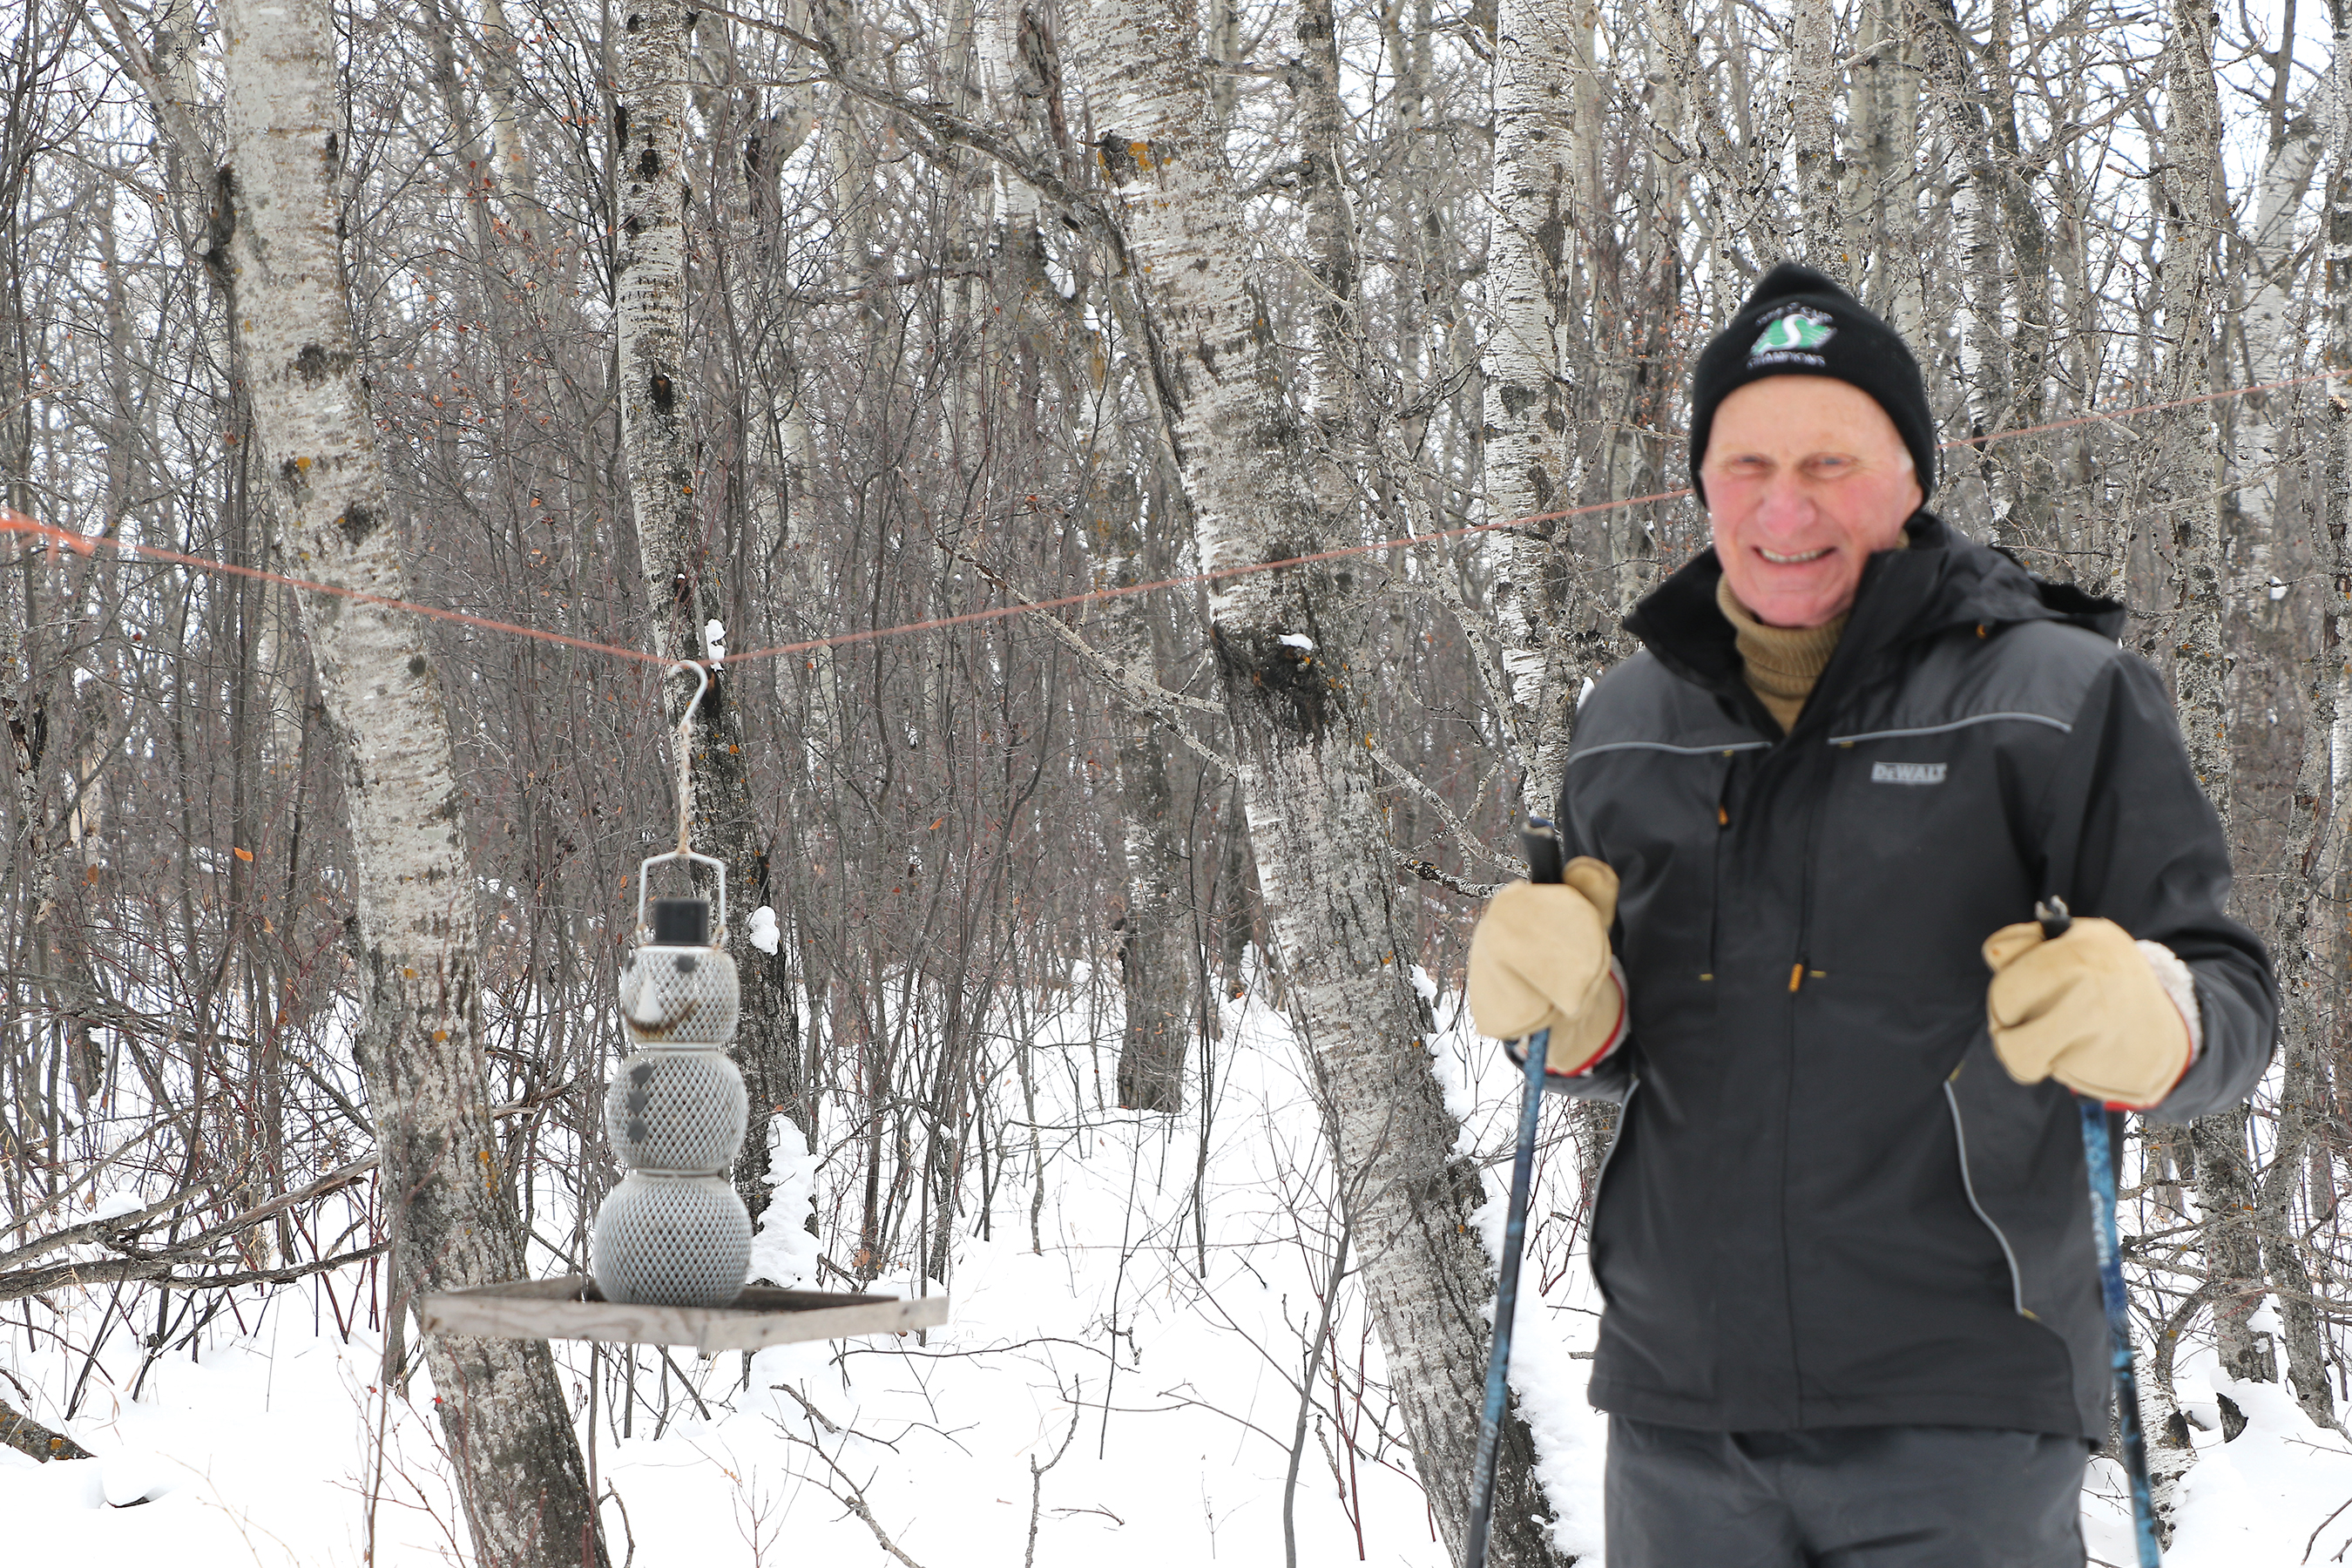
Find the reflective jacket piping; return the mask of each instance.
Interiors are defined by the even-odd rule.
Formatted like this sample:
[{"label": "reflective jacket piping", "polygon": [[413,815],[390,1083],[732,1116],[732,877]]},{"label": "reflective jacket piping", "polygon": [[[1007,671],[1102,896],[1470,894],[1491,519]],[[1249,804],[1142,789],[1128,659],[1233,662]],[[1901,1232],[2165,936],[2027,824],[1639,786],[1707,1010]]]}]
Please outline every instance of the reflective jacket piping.
[{"label": "reflective jacket piping", "polygon": [[2071,735],[2071,723],[2046,715],[2021,711],[2005,711],[1971,716],[1942,724],[1916,728],[1896,729],[1857,734],[1828,737],[1825,744],[1846,745],[1863,742],[1937,734],[1982,723],[2002,721],[2020,721],[2045,725]]},{"label": "reflective jacket piping", "polygon": [[1633,741],[1603,743],[1587,748],[1572,755],[1568,763],[1570,766],[1585,758],[1611,752],[1636,749],[1658,751],[1679,755],[1699,756],[1746,751],[1769,749],[1772,742],[1761,740],[1693,746],[1678,745],[1660,742]]},{"label": "reflective jacket piping", "polygon": [[2006,1235],[1981,1206],[1975,1193],[1969,1170],[1965,1127],[1956,1096],[1948,1079],[1943,1087],[1956,1133],[1959,1169],[1966,1195],[1972,1210],[2000,1244],[2011,1279],[2014,1309],[2020,1316],[2033,1317],[2023,1303],[2021,1276],[2015,1254]]}]

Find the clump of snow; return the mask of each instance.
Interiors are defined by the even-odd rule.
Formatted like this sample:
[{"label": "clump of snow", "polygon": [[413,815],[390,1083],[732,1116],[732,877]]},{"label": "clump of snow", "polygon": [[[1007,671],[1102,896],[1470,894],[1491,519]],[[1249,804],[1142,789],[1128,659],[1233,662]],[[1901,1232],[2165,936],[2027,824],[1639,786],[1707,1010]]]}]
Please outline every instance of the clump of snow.
[{"label": "clump of snow", "polygon": [[139,1191],[125,1188],[114,1191],[99,1199],[90,1211],[90,1218],[100,1220],[119,1217],[138,1213],[148,1205],[146,1200]]},{"label": "clump of snow", "polygon": [[758,1218],[751,1251],[751,1278],[786,1289],[813,1288],[816,1283],[820,1242],[807,1227],[814,1207],[820,1159],[811,1153],[802,1131],[786,1115],[770,1115],[768,1131],[770,1199]]},{"label": "clump of snow", "polygon": [[707,621],[702,632],[708,658],[713,660],[724,659],[727,656],[726,647],[727,630],[722,621],[716,619]]},{"label": "clump of snow", "polygon": [[153,1500],[170,1489],[185,1473],[150,1447],[127,1447],[98,1458],[102,1495],[110,1507],[124,1508]]},{"label": "clump of snow", "polygon": [[1310,653],[1315,651],[1317,646],[1313,638],[1303,634],[1284,634],[1278,640],[1281,645],[1299,651]]},{"label": "clump of snow", "polygon": [[772,954],[778,952],[780,942],[778,919],[772,906],[762,905],[753,910],[749,919],[748,935],[751,943],[762,952]]}]

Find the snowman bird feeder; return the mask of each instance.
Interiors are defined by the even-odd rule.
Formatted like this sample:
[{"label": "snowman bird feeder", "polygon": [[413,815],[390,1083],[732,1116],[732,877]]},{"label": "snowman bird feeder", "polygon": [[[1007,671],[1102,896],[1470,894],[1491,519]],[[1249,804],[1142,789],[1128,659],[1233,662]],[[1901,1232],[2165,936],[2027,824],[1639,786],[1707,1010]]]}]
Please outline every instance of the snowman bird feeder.
[{"label": "snowman bird feeder", "polygon": [[[703,666],[679,664],[700,682],[677,730],[677,842],[675,849],[640,862],[635,946],[620,970],[619,1009],[632,1048],[609,1084],[604,1105],[606,1135],[625,1173],[596,1214],[591,1247],[592,1278],[573,1276],[440,1293],[425,1298],[422,1313],[427,1331],[691,1345],[702,1352],[934,1326],[946,1321],[948,1300],[747,1287],[752,1221],[728,1176],[747,1131],[750,1107],[742,1076],[727,1053],[740,1013],[739,974],[724,945],[728,917],[726,865],[691,849],[690,724],[710,681]],[[672,862],[709,868],[718,889],[715,929],[711,901],[698,897],[650,897],[654,868]]]}]

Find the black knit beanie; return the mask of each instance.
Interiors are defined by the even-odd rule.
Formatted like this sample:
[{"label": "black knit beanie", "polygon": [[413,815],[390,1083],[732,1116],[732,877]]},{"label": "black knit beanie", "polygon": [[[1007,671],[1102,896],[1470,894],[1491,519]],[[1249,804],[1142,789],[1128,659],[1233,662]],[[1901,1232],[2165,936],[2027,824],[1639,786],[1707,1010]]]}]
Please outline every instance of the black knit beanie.
[{"label": "black knit beanie", "polygon": [[1689,458],[1694,489],[1705,504],[1701,468],[1717,406],[1737,387],[1777,374],[1811,374],[1844,381],[1869,395],[1886,411],[1913,458],[1923,498],[1935,488],[1937,448],[1935,424],[1916,358],[1897,333],[1825,274],[1796,263],[1781,262],[1759,282],[1732,321],[1708,342],[1693,374]]}]

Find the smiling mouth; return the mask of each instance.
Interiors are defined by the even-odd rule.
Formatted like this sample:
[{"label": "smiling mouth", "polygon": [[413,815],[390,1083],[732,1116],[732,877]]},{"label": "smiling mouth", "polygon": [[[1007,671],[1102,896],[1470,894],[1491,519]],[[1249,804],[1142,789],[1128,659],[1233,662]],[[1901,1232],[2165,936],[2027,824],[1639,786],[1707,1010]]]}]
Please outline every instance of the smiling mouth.
[{"label": "smiling mouth", "polygon": [[1826,547],[1811,552],[1794,554],[1781,554],[1759,546],[1759,552],[1769,562],[1780,564],[1802,564],[1817,560],[1830,553],[1830,549]]}]

